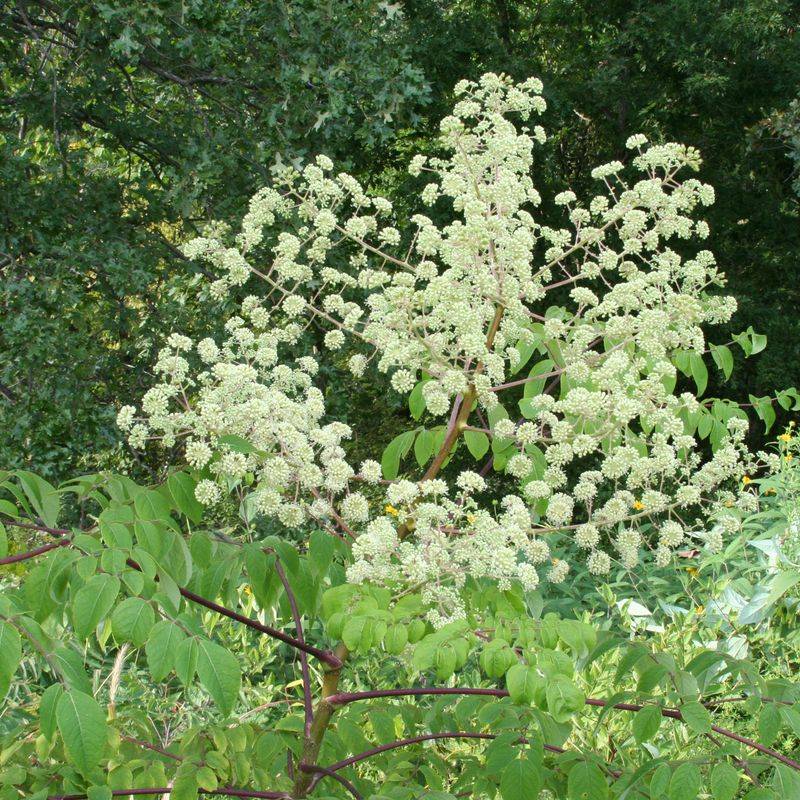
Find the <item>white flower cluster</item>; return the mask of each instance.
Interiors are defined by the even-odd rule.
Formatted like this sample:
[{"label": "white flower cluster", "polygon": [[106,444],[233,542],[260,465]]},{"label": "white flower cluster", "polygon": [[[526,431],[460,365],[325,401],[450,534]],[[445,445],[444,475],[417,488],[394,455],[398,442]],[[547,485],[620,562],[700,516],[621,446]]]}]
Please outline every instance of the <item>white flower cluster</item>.
[{"label": "white flower cluster", "polygon": [[[276,518],[289,527],[299,526],[310,517],[326,517],[330,512],[330,501],[344,492],[355,472],[346,461],[342,442],[351,436],[350,427],[338,422],[323,423],[325,408],[321,391],[311,383],[318,366],[313,358],[298,358],[292,367],[278,360],[278,345],[295,345],[302,329],[293,325],[272,329],[262,303],[252,296],[243,303],[243,317],[232,317],[226,326],[229,336],[220,348],[209,338],[198,343],[196,350],[204,369],[190,378],[186,357],[193,344],[183,337],[171,337],[158,358],[157,369],[164,379],[146,393],[142,401],[143,417],[137,418],[133,407],[122,408],[117,421],[137,447],[151,436],[171,445],[180,436],[185,438],[186,461],[193,467],[207,470],[209,477],[198,482],[196,498],[208,506],[220,500],[223,489],[246,488],[247,507],[251,512]],[[356,508],[356,495],[348,496],[349,508]]]},{"label": "white flower cluster", "polygon": [[[546,108],[538,79],[516,84],[492,73],[456,86],[456,108],[441,124],[442,158],[413,157],[410,174],[425,175],[421,203],[452,209],[452,222],[439,226],[423,213],[412,216],[410,231],[393,226],[391,202],[368,192],[324,157],[255,194],[235,242],[208,235],[185,245],[186,256],[205,259],[222,273],[212,288],[219,295],[257,275],[264,283],[269,305],[251,296],[228,326],[229,338],[221,347],[207,339],[195,348],[206,369],[190,378],[188,339],[174,335],[155,366],[164,379],[143,397],[141,418],[125,407],[119,421],[138,447],[150,436],[187,437],[186,460],[211,474],[197,489],[201,502],[214,502],[223,487],[255,475],[250,508],[294,526],[310,516],[331,521],[356,538],[350,580],[423,583],[437,622],[460,614],[456,591],[468,575],[535,586],[542,576],[555,583],[565,580],[570,564],[550,558],[551,542],[572,541],[593,575],[608,573],[614,561],[631,570],[645,547],[664,565],[711,502],[739,502],[727,490],[746,466],[741,420],[732,419],[728,437],[706,462],[687,421],[699,406],[692,394],[675,395],[675,353],[706,351],[703,325],[729,321],[736,302],[706,291],[724,281],[709,250],[690,252],[686,243],[707,238],[708,225],[694,214],[714,201],[713,188],[681,173],[700,167],[698,152],[678,144],[649,145],[642,134],[627,139],[633,162],[603,164],[592,172],[600,188],[584,203],[569,189],[553,198],[565,217],[564,228],[546,226],[537,210],[542,201],[530,176],[534,147],[546,141],[543,129],[523,125]],[[495,514],[480,506],[484,478],[470,471],[452,477],[455,495],[437,475],[444,457],[418,481],[394,481],[387,489],[384,512],[376,516],[365,496],[351,490],[353,480],[380,481],[378,463],[368,461],[357,476],[344,457],[348,426],[323,422],[324,404],[313,384],[315,358],[286,359],[310,319],[326,327],[325,348],[339,351],[350,337],[369,354],[357,353],[348,360],[353,375],[362,376],[372,361],[400,394],[419,388],[428,414],[448,417],[446,447],[457,446],[462,429],[473,422],[493,437],[495,466],[502,465],[515,487]],[[502,407],[502,397],[525,386],[518,423]],[[513,379],[534,351],[545,357],[543,370]],[[238,453],[229,436],[244,438],[253,449]],[[556,308],[551,293],[570,300]]]}]

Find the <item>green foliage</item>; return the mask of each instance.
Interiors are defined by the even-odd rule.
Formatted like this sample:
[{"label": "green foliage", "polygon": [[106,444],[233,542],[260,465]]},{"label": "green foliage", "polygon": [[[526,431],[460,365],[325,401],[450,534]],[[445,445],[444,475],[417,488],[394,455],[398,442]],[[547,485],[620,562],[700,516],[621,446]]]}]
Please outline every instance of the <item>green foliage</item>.
[{"label": "green foliage", "polygon": [[[800,691],[776,663],[755,654],[774,650],[779,614],[763,615],[749,640],[755,657],[742,656],[713,618],[665,613],[655,634],[628,637],[625,618],[607,614],[562,615],[546,609],[556,603],[484,582],[466,586],[467,617],[435,631],[426,624],[419,592],[394,596],[386,589],[342,583],[348,548],[329,534],[314,530],[299,548],[252,526],[240,532],[189,515],[188,493],[139,486],[126,479],[98,475],[52,491],[89,503],[95,525],[55,532],[72,544],[44,554],[18,577],[5,577],[0,602],[0,682],[11,687],[2,721],[5,783],[34,798],[66,792],[100,799],[113,789],[173,785],[173,795],[189,797],[230,785],[245,793],[265,790],[300,797],[310,791],[296,771],[299,757],[343,771],[360,794],[396,798],[455,796],[464,791],[511,800],[536,796],[541,788],[571,800],[628,796],[631,792],[679,800],[708,794],[717,800],[743,798],[756,779],[763,797],[790,796],[797,779],[792,770],[745,743],[752,740],[790,756],[800,745]],[[743,525],[743,536],[774,534],[774,512],[794,513],[796,468],[786,460],[786,473],[761,487],[764,509]],[[6,476],[4,514],[15,552],[31,532],[14,523],[39,525],[26,509],[25,476]],[[709,605],[742,588],[748,570],[764,571],[729,554],[726,568],[736,572],[710,590]],[[774,577],[766,608],[792,607],[797,574],[790,568]],[[332,714],[329,724],[304,732],[304,692],[314,703],[314,720]],[[322,790],[327,798],[351,793],[333,781]],[[723,577],[708,555],[698,569]],[[295,656],[305,651],[311,670],[306,678]],[[184,471],[180,487],[190,490],[196,478]],[[186,542],[176,568],[174,538]],[[789,435],[780,452],[789,455],[795,440]],[[146,522],[160,535],[136,534]],[[697,644],[719,636],[715,650]],[[300,636],[293,606],[304,616]],[[294,779],[287,770],[287,753],[295,765]],[[323,682],[328,700],[320,698],[317,682]],[[353,766],[337,766],[352,755]],[[114,523],[114,538],[103,528]]]},{"label": "green foliage", "polygon": [[[194,496],[201,473],[173,467],[174,451],[157,463],[123,452],[113,425],[116,403],[142,394],[149,351],[173,330],[199,336],[216,332],[222,304],[200,289],[201,269],[182,258],[177,243],[210,227],[222,229],[275,168],[322,150],[392,198],[402,218],[413,188],[395,165],[432,134],[456,79],[490,70],[545,77],[557,132],[539,167],[538,185],[559,190],[565,177],[579,190],[590,165],[619,156],[624,137],[641,129],[654,141],[688,141],[704,151],[703,177],[717,186],[722,202],[712,211],[713,242],[742,306],[731,330],[715,331],[705,349],[673,352],[680,387],[701,397],[695,410],[682,412],[685,431],[717,450],[730,420],[747,412],[728,398],[747,394],[763,440],[800,408],[796,386],[798,203],[797,8],[787,0],[672,0],[662,3],[517,2],[342,2],[84,2],[31,2],[0,9],[0,176],[6,189],[1,205],[0,464],[18,471],[0,473],[0,800],[67,796],[103,800],[137,787],[180,800],[229,791],[245,796],[452,800],[457,797],[766,800],[800,796],[800,691],[796,683],[800,573],[800,447],[793,427],[779,437],[771,476],[752,476],[755,508],[731,508],[731,536],[716,555],[685,546],[676,569],[615,570],[605,582],[579,567],[566,585],[533,591],[470,578],[460,587],[466,616],[436,630],[425,613],[424,585],[400,591],[344,583],[351,558],[346,530],[292,529],[254,519],[234,486],[229,503],[210,514]],[[549,374],[565,365],[536,322],[518,343],[509,396],[443,454],[446,427],[431,424],[420,378],[404,407],[383,383],[341,379],[348,354],[322,365],[318,378],[331,414],[359,430],[355,453],[383,445],[383,480],[430,468],[437,453],[462,465],[485,464],[492,489],[502,487],[512,442],[493,433],[502,419],[534,419],[533,399],[550,387],[558,398],[569,384]],[[54,485],[78,465],[123,467],[149,483],[106,472]],[[548,468],[543,451],[531,444],[532,480]],[[231,452],[251,452],[248,439],[231,435],[221,441]],[[312,326],[300,346],[312,352],[321,338]]]}]

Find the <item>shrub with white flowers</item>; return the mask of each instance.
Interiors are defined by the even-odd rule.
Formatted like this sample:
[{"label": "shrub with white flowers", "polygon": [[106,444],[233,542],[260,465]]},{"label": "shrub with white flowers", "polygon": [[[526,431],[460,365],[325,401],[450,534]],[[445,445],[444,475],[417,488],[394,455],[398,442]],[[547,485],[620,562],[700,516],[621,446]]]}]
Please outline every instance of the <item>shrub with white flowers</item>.
[{"label": "shrub with white flowers", "polygon": [[[161,381],[145,394],[139,412],[125,406],[118,419],[136,448],[155,437],[170,445],[184,438],[188,463],[204,475],[195,493],[202,504],[213,504],[232,488],[240,493],[246,513],[271,517],[291,528],[313,521],[353,540],[349,581],[396,587],[421,585],[435,626],[463,615],[458,591],[469,577],[496,579],[502,588],[517,580],[527,589],[568,578],[571,559],[585,559],[591,575],[603,576],[616,564],[633,570],[647,551],[664,567],[687,541],[718,550],[721,536],[700,534],[751,501],[737,490],[750,459],[743,445],[748,422],[730,413],[708,454],[696,429],[704,408],[693,393],[675,391],[680,370],[696,376],[708,345],[703,327],[730,320],[736,301],[712,291],[725,283],[712,254],[700,244],[710,232],[699,212],[714,201],[714,189],[693,176],[701,164],[697,150],[678,144],[649,144],[643,135],[629,137],[630,163],[612,162],[592,170],[597,192],[584,200],[568,189],[552,198],[563,214],[562,227],[548,226],[531,170],[546,133],[530,119],[546,110],[540,82],[489,74],[457,85],[454,112],[441,122],[440,157],[416,155],[408,170],[420,179],[422,208],[434,206],[444,225],[419,212],[400,230],[388,199],[374,196],[322,155],[300,172],[290,171],[253,197],[238,235],[197,238],[183,248],[188,257],[209,262],[218,272],[214,295],[258,279],[264,291],[247,297],[222,342],[171,337],[155,365]],[[354,467],[347,460],[348,425],[328,420],[315,376],[325,352],[299,358],[292,355],[310,323],[323,326],[325,347],[334,352],[351,345],[350,369],[355,380],[371,369],[390,374],[392,390],[409,396],[413,412],[424,426],[400,433],[380,459]],[[401,460],[413,447],[421,471],[400,473]],[[478,460],[475,469],[464,469],[466,453]]]}]

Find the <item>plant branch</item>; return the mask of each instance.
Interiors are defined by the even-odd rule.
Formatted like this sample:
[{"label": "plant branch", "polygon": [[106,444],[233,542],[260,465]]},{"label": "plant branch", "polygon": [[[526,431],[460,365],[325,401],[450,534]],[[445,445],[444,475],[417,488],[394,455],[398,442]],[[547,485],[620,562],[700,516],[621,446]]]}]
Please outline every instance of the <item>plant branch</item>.
[{"label": "plant branch", "polygon": [[311,765],[301,764],[300,769],[305,772],[314,773],[319,777],[312,781],[308,789],[312,789],[318,783],[320,778],[326,776],[334,779],[347,789],[357,800],[363,800],[361,796],[352,783],[332,770],[328,768],[317,765]]},{"label": "plant branch", "polygon": [[244,625],[281,641],[303,652],[314,656],[331,668],[336,669],[341,667],[342,662],[333,652],[315,647],[272,627],[245,616],[233,610],[200,596],[184,588],[179,587],[180,594],[186,599],[236,621]]},{"label": "plant branch", "polygon": [[[371,749],[330,765],[327,769],[331,771],[336,771],[387,751],[427,741],[446,739],[467,739],[492,740],[496,738],[496,734],[473,732],[467,732],[457,731],[426,734],[394,741]],[[543,748],[554,753],[562,754],[566,751],[562,748],[544,743]],[[520,737],[517,743],[526,744],[529,740],[524,737]]]},{"label": "plant branch", "polygon": [[[335,705],[343,705],[360,700],[388,697],[432,695],[478,695],[498,697],[509,697],[508,691],[498,689],[433,687],[431,688],[415,688],[371,691],[351,693],[340,693],[329,698],[329,702]],[[716,725],[711,725],[712,731],[732,740],[736,741],[773,758],[794,769],[800,771],[800,762],[789,757],[752,739]],[[685,721],[680,709],[660,708],[660,713],[664,717]],[[615,703],[610,706],[615,709],[632,712],[640,711],[644,706],[630,703]],[[585,705],[597,707],[605,707],[609,705],[607,701],[597,698],[586,698]]]},{"label": "plant branch", "polygon": [[[306,643],[279,630],[243,615],[234,610],[207,599],[183,587],[179,587],[180,594],[186,599],[278,640],[308,654],[316,657],[332,669],[341,668],[341,661],[330,651],[320,649]],[[46,532],[58,537],[71,537],[71,531],[66,529],[54,528],[41,525],[16,522],[10,519],[9,523],[18,527]],[[30,558],[59,546],[64,546],[71,543],[71,539],[65,539],[61,542],[56,543],[24,555]],[[131,568],[141,571],[140,565],[129,558],[126,562]],[[17,557],[10,557],[17,560],[25,560]]]},{"label": "plant branch", "polygon": [[308,771],[305,767],[315,767],[325,734],[336,707],[328,699],[336,693],[341,672],[341,668],[348,655],[348,651],[344,644],[339,644],[336,649],[334,654],[339,662],[339,667],[331,669],[324,675],[322,685],[322,697],[314,707],[311,730],[305,737],[292,795],[295,798],[305,798],[313,785],[313,773]]},{"label": "plant branch", "polygon": [[47,544],[29,551],[19,553],[0,559],[0,566],[8,565],[31,559],[55,549],[72,544],[70,540],[64,539],[59,541]]},{"label": "plant branch", "polygon": [[148,750],[158,753],[163,756],[176,761],[182,761],[183,757],[168,751],[152,743],[125,735],[119,736],[122,740]]},{"label": "plant branch", "polygon": [[[223,796],[243,798],[262,798],[268,800],[286,800],[291,796],[284,792],[263,791],[225,787],[220,787],[214,791],[199,789],[198,794],[210,796]],[[111,790],[112,797],[122,797],[146,795],[169,795],[172,791],[172,787],[150,787],[115,790]],[[46,800],[86,800],[88,794],[82,793],[61,795],[49,795]]]}]

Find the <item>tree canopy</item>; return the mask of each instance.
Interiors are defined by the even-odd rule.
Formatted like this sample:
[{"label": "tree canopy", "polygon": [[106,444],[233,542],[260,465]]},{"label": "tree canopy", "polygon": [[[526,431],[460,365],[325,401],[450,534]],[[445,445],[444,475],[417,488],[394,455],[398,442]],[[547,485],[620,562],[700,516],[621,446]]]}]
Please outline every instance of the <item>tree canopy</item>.
[{"label": "tree canopy", "polygon": [[176,245],[212,219],[230,223],[242,214],[242,201],[267,181],[273,167],[324,152],[402,205],[410,187],[397,168],[410,148],[431,137],[457,80],[490,70],[543,77],[551,109],[553,142],[538,168],[544,185],[579,182],[593,163],[617,156],[629,131],[642,131],[654,140],[686,142],[702,149],[706,179],[717,187],[721,199],[710,215],[716,251],[741,306],[735,324],[766,332],[774,346],[736,379],[735,391],[762,395],[778,381],[798,384],[791,310],[797,303],[797,139],[790,126],[800,77],[796,4],[779,0],[671,0],[665,3],[504,2],[300,2],[267,4],[215,2],[27,2],[7,5],[0,13],[2,172],[2,324],[0,369],[3,461],[10,465],[32,465],[62,476],[92,453],[91,464],[118,464],[121,457],[113,421],[115,400],[138,394],[146,361],[163,337],[176,330],[193,334],[218,314],[198,312],[194,296],[202,275],[178,253]]}]

